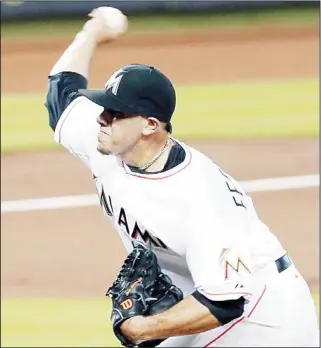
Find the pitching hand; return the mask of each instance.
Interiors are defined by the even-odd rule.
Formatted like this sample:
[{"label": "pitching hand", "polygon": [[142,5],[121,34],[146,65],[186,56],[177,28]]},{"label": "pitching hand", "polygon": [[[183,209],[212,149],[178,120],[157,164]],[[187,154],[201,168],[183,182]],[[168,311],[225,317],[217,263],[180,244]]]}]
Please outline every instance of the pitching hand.
[{"label": "pitching hand", "polygon": [[127,31],[128,25],[127,17],[119,10],[115,8],[111,7],[100,7],[91,11],[88,15],[91,19],[86,22],[83,28],[83,30],[88,32],[94,37],[97,44],[101,44],[110,42],[116,40],[119,36],[123,34]]}]

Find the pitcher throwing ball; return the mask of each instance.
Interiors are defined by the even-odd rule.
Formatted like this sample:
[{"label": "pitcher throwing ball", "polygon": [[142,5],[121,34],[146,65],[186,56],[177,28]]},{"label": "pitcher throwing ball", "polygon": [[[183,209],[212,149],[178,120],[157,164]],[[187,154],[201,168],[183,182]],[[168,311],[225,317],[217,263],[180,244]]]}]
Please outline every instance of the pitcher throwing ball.
[{"label": "pitcher throwing ball", "polygon": [[[169,78],[155,67],[142,64],[129,64],[121,67],[109,77],[101,90],[88,90],[87,86],[92,58],[98,45],[112,42],[127,31],[127,18],[117,8],[101,7],[91,12],[90,18],[51,70],[49,77],[46,103],[51,127],[54,131],[54,139],[82,161],[90,169],[104,214],[114,225],[128,253],[117,278],[107,291],[113,303],[111,321],[115,334],[124,346],[197,347],[257,347],[286,346],[319,347],[319,332],[316,311],[308,286],[284,248],[257,215],[251,199],[234,179],[204,154],[171,136],[171,119],[176,106],[175,89]],[[106,64],[109,58],[106,53]]]}]

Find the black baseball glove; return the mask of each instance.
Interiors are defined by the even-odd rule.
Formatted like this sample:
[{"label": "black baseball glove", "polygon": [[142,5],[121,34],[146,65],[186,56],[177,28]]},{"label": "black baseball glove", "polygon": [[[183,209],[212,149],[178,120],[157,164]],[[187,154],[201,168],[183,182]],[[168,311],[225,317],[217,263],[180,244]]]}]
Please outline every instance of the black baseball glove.
[{"label": "black baseball glove", "polygon": [[[183,299],[183,294],[181,290],[174,285],[169,277],[162,272],[157,262],[157,258],[153,251],[139,244],[133,250],[126,259],[115,281],[108,290],[106,295],[112,297],[113,308],[111,318],[114,332],[116,336],[124,346],[129,347],[135,346],[135,344],[127,339],[120,331],[120,325],[126,320],[132,317],[140,315],[151,315],[163,312],[171,307]],[[164,339],[145,341],[137,345],[140,347],[154,347],[163,341]]]}]

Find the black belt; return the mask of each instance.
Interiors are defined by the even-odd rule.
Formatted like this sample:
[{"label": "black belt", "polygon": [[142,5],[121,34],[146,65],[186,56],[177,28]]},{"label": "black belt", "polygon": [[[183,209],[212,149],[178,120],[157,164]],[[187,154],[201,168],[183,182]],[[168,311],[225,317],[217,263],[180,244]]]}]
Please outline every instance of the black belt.
[{"label": "black belt", "polygon": [[292,262],[288,254],[286,254],[284,255],[275,261],[276,266],[279,273],[283,272],[285,270],[291,266],[292,264]]}]

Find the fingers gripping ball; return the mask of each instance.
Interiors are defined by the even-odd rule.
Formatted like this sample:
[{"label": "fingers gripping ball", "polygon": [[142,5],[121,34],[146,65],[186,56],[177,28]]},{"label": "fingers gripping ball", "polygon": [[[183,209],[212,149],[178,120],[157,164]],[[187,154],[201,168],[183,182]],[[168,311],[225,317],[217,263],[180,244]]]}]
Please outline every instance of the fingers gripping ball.
[{"label": "fingers gripping ball", "polygon": [[[126,320],[134,316],[141,315],[151,315],[163,312],[171,307],[183,299],[182,291],[174,285],[169,277],[162,273],[157,261],[156,255],[150,250],[141,245],[137,245],[128,256],[123,265],[113,285],[108,290],[106,294],[112,298],[113,307],[111,319],[115,335],[124,346],[130,347],[134,345],[121,333],[120,326]],[[162,340],[145,341],[139,345],[143,347],[145,342],[149,348],[160,343]]]}]

